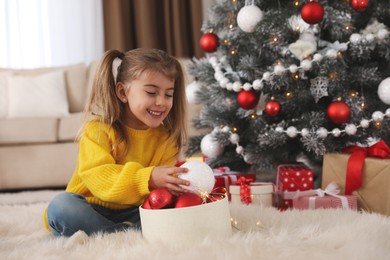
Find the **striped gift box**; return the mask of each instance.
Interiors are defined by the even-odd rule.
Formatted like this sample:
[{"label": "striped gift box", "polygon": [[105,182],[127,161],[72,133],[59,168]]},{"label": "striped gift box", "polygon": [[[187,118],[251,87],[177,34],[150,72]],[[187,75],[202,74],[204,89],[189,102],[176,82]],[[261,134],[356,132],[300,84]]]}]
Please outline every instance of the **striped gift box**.
[{"label": "striped gift box", "polygon": [[[327,196],[327,195],[322,197],[318,196],[306,196],[295,198],[293,199],[292,204],[293,208],[298,209],[309,209],[330,208],[341,208],[348,209],[357,210],[357,197],[353,195],[337,196]],[[341,201],[344,200],[344,204],[343,201]]]}]

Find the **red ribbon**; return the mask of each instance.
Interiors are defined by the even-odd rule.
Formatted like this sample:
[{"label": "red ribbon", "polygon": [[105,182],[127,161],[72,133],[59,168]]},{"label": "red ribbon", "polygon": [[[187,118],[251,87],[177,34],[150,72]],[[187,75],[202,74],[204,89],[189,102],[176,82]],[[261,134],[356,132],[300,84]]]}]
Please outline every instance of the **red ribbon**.
[{"label": "red ribbon", "polygon": [[348,161],[346,177],[345,191],[345,195],[351,195],[353,191],[354,191],[360,188],[362,184],[361,177],[362,169],[363,171],[364,161],[366,157],[375,157],[383,159],[386,158],[390,158],[390,149],[385,142],[386,141],[381,140],[381,141],[371,146],[366,148],[357,146],[348,147],[342,150],[343,152],[348,153],[352,153]]},{"label": "red ribbon", "polygon": [[252,199],[251,192],[249,185],[252,181],[252,179],[248,179],[243,176],[240,176],[236,183],[240,185],[240,194],[241,202],[242,202],[247,205],[252,203]]}]

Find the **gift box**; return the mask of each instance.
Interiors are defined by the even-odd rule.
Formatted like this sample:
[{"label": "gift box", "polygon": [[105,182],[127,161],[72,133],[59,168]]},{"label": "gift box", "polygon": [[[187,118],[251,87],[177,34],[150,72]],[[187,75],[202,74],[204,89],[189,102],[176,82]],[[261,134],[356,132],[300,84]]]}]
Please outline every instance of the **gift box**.
[{"label": "gift box", "polygon": [[348,195],[344,196],[322,196],[324,197],[316,196],[305,196],[292,199],[292,207],[296,209],[307,209],[330,208],[341,208],[346,209],[357,210],[357,197],[353,195]]},{"label": "gift box", "polygon": [[[361,187],[351,193],[356,196],[358,201],[358,208],[371,212],[375,212],[390,216],[390,159],[381,159],[370,157],[364,158],[364,164],[361,173]],[[341,194],[345,194],[346,181],[348,162],[351,154],[328,153],[324,155],[322,178],[322,187],[324,187],[333,181],[337,183],[341,190]]]},{"label": "gift box", "polygon": [[190,244],[202,241],[206,237],[211,237],[216,239],[221,238],[226,238],[232,234],[230,213],[229,208],[229,203],[226,195],[223,199],[196,206],[180,208],[171,208],[154,210],[141,207],[139,208],[143,237],[150,242],[163,242],[173,244],[182,244],[180,243]]},{"label": "gift box", "polygon": [[302,163],[298,163],[294,164],[282,164],[278,165],[277,170],[276,186],[278,191],[273,193],[273,206],[281,210],[285,210],[292,207],[292,199],[285,196],[285,192],[289,192],[302,191],[314,189],[314,173],[312,169]]},{"label": "gift box", "polygon": [[214,189],[222,188],[226,189],[227,194],[228,192],[228,196],[229,202],[231,199],[231,194],[229,189],[231,185],[236,185],[237,181],[240,177],[244,177],[246,179],[250,182],[254,182],[256,180],[256,176],[255,174],[247,173],[241,173],[233,171],[232,171],[227,167],[222,167],[220,168],[214,169],[215,184]]},{"label": "gift box", "polygon": [[[247,186],[249,186],[251,201],[252,204],[260,205],[268,207],[272,207],[272,194],[275,190],[276,189],[274,184],[272,183],[258,182],[259,183],[254,182],[256,183],[251,183]],[[241,202],[241,197],[240,192],[241,186],[239,185],[230,185],[229,189],[231,194],[231,202]]]},{"label": "gift box", "polygon": [[287,208],[292,208],[292,200],[290,197],[289,199],[285,198],[285,192],[280,190],[278,190],[272,193],[272,206],[282,211],[289,209]]},{"label": "gift box", "polygon": [[300,191],[309,190],[314,188],[314,171],[304,164],[282,164],[277,167],[277,177],[276,181],[277,189],[283,191]]}]

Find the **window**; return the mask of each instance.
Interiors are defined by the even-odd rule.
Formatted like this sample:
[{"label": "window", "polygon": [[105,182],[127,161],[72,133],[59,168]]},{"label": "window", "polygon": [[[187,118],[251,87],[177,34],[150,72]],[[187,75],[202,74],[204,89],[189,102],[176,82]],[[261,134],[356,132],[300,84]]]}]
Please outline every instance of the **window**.
[{"label": "window", "polygon": [[101,0],[57,0],[53,1],[49,0],[0,0],[0,67],[17,68],[28,68],[61,66],[79,63],[83,62],[87,63],[100,57],[104,51],[103,13]]}]

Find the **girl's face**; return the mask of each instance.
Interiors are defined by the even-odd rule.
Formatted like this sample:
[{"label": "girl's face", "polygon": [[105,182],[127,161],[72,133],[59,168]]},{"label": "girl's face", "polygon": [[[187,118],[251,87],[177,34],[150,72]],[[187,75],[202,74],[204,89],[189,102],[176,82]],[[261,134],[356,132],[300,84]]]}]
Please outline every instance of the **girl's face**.
[{"label": "girl's face", "polygon": [[117,95],[121,101],[127,103],[125,124],[130,128],[142,130],[149,128],[155,128],[161,125],[163,121],[167,116],[171,109],[173,104],[174,85],[174,81],[168,78],[162,74],[157,72],[153,72],[151,73],[144,73],[137,79],[132,81],[125,86],[121,83],[117,84]]}]

